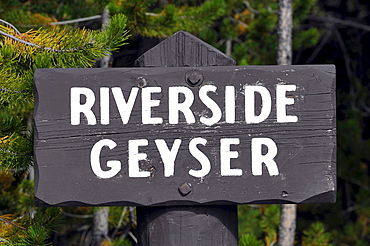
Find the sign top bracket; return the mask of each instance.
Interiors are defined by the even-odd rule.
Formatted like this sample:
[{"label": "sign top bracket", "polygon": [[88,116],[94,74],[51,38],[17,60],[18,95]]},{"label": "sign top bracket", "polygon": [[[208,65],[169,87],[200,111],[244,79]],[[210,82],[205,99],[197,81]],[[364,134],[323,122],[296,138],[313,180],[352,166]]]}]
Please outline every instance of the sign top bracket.
[{"label": "sign top bracket", "polygon": [[232,59],[217,49],[198,38],[187,32],[183,31],[179,31],[143,54],[136,61],[136,65],[140,67],[190,67],[213,66],[235,66],[236,62]]}]

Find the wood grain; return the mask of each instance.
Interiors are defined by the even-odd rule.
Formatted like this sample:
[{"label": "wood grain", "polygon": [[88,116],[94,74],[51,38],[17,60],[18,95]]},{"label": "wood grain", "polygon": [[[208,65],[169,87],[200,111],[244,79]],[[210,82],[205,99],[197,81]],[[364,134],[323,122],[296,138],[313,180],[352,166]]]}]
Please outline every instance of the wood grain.
[{"label": "wood grain", "polygon": [[[180,68],[178,67],[152,68],[76,69],[37,69],[35,76],[35,137],[36,197],[39,204],[56,206],[69,205],[171,205],[269,203],[290,203],[335,202],[336,190],[336,131],[335,108],[335,67],[330,65],[319,66],[247,66]],[[153,117],[163,117],[163,124],[142,124],[140,91],[128,124],[123,124],[112,96],[110,98],[110,125],[100,125],[99,91],[100,87],[121,87],[126,99],[132,87],[137,87],[138,77],[144,77],[148,86],[162,87],[162,93],[157,95],[161,105],[152,109]],[[225,114],[219,122],[209,127],[199,122],[201,116],[212,116],[211,112],[199,99],[198,92],[200,87],[189,87],[185,81],[186,73],[195,70],[199,72],[205,77],[202,85],[212,84],[218,87],[217,93],[211,96],[222,110],[224,103],[224,89],[226,85],[234,85],[236,89],[236,120],[235,124],[225,123]],[[258,124],[246,124],[244,114],[245,100],[242,89],[245,84],[252,85],[262,85],[270,91],[273,99],[272,112],[266,120]],[[279,176],[270,176],[265,168],[262,176],[253,176],[251,172],[251,138],[266,137],[274,140],[278,148],[278,154],[275,159],[280,171]],[[195,100],[191,108],[197,121],[193,124],[187,124],[181,115],[179,124],[168,124],[168,87],[186,86],[192,90]],[[71,125],[70,112],[70,88],[75,86],[92,88],[96,97],[96,102],[92,109],[97,116],[97,125],[87,125],[82,115],[80,125]],[[92,172],[89,159],[91,149],[95,143],[102,139],[113,139],[118,145],[113,150],[103,149],[101,159],[103,166],[106,160],[121,160],[122,169],[118,176],[108,179],[100,179]],[[127,141],[133,139],[148,139],[149,145],[139,149],[149,157],[141,163],[142,169],[151,171],[150,178],[133,178],[128,176],[127,159]],[[296,91],[289,92],[295,101],[294,105],[287,105],[288,115],[297,115],[299,120],[294,123],[277,123],[274,105],[276,84],[296,84]],[[237,177],[225,177],[220,175],[220,155],[219,147],[221,138],[240,138],[240,144],[231,147],[240,154],[237,159],[232,159],[232,168],[241,168],[244,175]],[[181,139],[182,143],[175,164],[175,175],[171,177],[164,177],[162,160],[154,143],[154,139],[165,139],[170,147],[175,139]],[[189,141],[197,136],[207,139],[207,145],[200,148],[208,157],[211,163],[211,172],[202,179],[192,177],[188,173],[190,169],[199,169],[200,165],[189,152],[188,147]],[[185,183],[191,184],[192,190],[188,196],[182,196],[178,190],[179,186]],[[261,107],[257,100],[256,108]]]}]

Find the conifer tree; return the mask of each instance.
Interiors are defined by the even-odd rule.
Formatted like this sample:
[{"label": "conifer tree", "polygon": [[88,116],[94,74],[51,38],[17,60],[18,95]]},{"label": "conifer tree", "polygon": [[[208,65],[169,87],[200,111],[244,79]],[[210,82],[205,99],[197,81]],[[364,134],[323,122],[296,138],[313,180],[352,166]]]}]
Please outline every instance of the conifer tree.
[{"label": "conifer tree", "polygon": [[[234,0],[230,0],[225,7],[223,16],[215,21],[212,28],[202,28],[199,33],[200,38],[211,44],[236,60],[238,65],[263,65],[276,64],[276,57],[278,44],[277,35],[277,25],[278,17],[277,15],[278,5],[276,0],[268,0],[264,1],[254,0],[244,1]],[[293,35],[293,50],[300,50],[315,46],[319,42],[320,34],[317,28],[306,28],[300,25],[307,18],[316,2],[316,0],[311,0],[307,1],[301,0],[295,0],[293,3],[293,22],[294,26]]]},{"label": "conifer tree", "polygon": [[[0,31],[0,159],[0,176],[10,183],[17,183],[16,188],[4,187],[1,191],[5,197],[4,199],[9,198],[7,206],[2,208],[4,215],[5,211],[10,214],[1,216],[0,240],[14,245],[51,245],[47,241],[53,229],[58,223],[61,211],[57,208],[35,208],[33,202],[33,183],[25,178],[28,170],[33,164],[33,145],[32,118],[34,106],[33,81],[33,74],[36,69],[45,68],[92,67],[95,60],[108,54],[124,44],[129,36],[126,27],[127,18],[121,14],[112,17],[111,22],[104,30],[94,31],[83,29],[68,30],[58,27],[36,29],[22,33],[9,23],[1,20]],[[19,201],[15,204],[14,199],[18,197]]]}]

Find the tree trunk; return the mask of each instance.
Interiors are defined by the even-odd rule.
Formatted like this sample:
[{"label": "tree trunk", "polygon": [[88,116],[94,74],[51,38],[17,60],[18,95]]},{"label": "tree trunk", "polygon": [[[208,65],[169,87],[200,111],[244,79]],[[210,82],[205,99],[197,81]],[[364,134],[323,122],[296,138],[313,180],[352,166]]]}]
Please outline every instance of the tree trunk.
[{"label": "tree trunk", "polygon": [[[278,41],[279,39],[277,59],[278,65],[290,65],[292,62],[292,26],[293,28],[292,19],[293,14],[292,5],[292,0],[279,0],[278,11],[279,18],[278,27]],[[279,233],[278,246],[289,246],[294,245],[294,240],[296,224],[296,216],[297,204],[284,204],[281,208],[281,212],[279,229]]]},{"label": "tree trunk", "polygon": [[281,246],[289,246],[294,245],[294,240],[296,224],[296,215],[297,205],[295,204],[283,204],[281,207],[281,211],[279,229],[279,234],[278,245]]},{"label": "tree trunk", "polygon": [[[106,27],[110,22],[110,16],[108,8],[106,8],[108,7],[104,8],[102,15],[102,29],[105,29]],[[109,55],[104,56],[106,57],[101,58],[100,65],[101,68],[108,68],[111,56]]]},{"label": "tree trunk", "polygon": [[108,224],[109,208],[107,207],[102,207],[95,211],[94,216],[93,225],[93,243],[92,245],[96,246],[100,246],[104,238],[108,238]]},{"label": "tree trunk", "polygon": [[292,0],[279,0],[278,11],[279,18],[278,25],[278,42],[279,40],[277,59],[278,65],[291,65],[292,61],[292,26],[293,28],[292,19],[293,12],[292,7]]}]

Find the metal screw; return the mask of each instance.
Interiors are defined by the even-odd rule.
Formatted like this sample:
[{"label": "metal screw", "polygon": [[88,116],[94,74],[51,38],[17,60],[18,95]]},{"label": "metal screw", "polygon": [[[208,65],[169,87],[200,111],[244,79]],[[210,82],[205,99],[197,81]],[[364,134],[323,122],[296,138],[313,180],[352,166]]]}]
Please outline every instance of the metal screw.
[{"label": "metal screw", "polygon": [[184,196],[188,195],[192,190],[191,184],[189,183],[182,183],[184,184],[180,185],[178,189],[181,195]]},{"label": "metal screw", "polygon": [[286,191],[282,191],[281,196],[282,197],[286,197],[290,194]]},{"label": "metal screw", "polygon": [[139,88],[142,88],[146,86],[147,84],[147,82],[145,78],[143,77],[138,77],[136,80],[136,82]]},{"label": "metal screw", "polygon": [[185,77],[186,81],[187,84],[193,87],[198,86],[203,82],[204,78],[204,77],[200,72],[196,71],[191,71],[187,72]]}]

